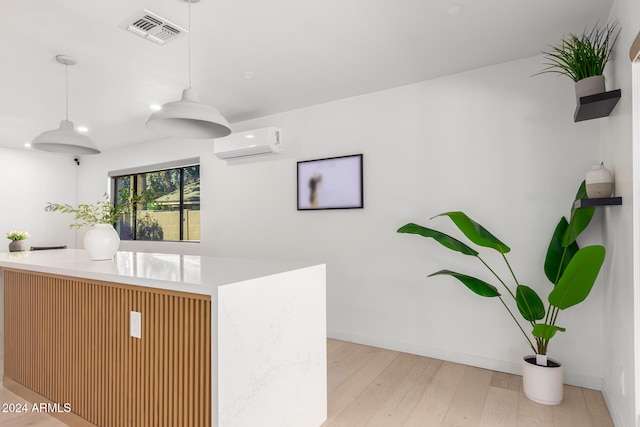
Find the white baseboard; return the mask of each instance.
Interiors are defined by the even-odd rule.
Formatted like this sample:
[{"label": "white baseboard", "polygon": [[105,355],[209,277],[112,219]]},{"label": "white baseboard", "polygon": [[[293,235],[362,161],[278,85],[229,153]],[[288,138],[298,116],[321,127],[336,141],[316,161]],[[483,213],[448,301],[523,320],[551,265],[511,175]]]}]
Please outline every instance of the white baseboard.
[{"label": "white baseboard", "polygon": [[[518,375],[522,375],[522,369],[520,363],[496,360],[482,357],[433,348],[425,346],[394,341],[375,337],[355,335],[333,330],[328,330],[326,335],[330,338],[397,351],[429,357],[461,364]],[[571,385],[598,390],[602,390],[603,386],[603,380],[601,378],[569,373],[565,372],[565,383]]]},{"label": "white baseboard", "polygon": [[611,399],[611,396],[606,384],[603,384],[602,391],[603,396],[612,419],[614,426],[619,427],[625,427],[621,420],[619,413],[613,399]]}]

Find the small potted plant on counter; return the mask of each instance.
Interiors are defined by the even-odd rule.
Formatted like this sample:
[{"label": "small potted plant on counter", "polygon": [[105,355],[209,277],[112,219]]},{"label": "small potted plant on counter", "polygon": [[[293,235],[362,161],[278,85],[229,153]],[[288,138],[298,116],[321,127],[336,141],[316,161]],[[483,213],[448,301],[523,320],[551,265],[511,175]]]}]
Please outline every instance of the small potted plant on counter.
[{"label": "small potted plant on counter", "polygon": [[[547,358],[549,343],[557,332],[564,332],[565,328],[557,325],[559,312],[584,301],[591,291],[605,258],[605,248],[600,245],[579,248],[576,239],[588,225],[594,213],[595,207],[572,208],[569,222],[563,216],[556,227],[546,254],[544,272],[553,287],[547,298],[548,304],[547,308],[536,291],[517,278],[506,256],[511,249],[482,226],[462,212],[448,212],[435,216],[449,218],[468,240],[478,246],[496,251],[502,256],[510,274],[509,278],[500,277],[496,272],[481,256],[479,251],[457,239],[439,231],[410,223],[396,230],[400,233],[416,234],[433,239],[450,250],[476,258],[488,269],[497,282],[498,286],[465,274],[449,270],[442,270],[432,273],[429,277],[443,275],[454,277],[474,293],[483,297],[498,298],[523,335],[534,354],[523,358],[523,386],[526,396],[541,404],[559,404],[563,397],[563,371],[560,363]],[[575,199],[587,198],[584,181]],[[517,311],[509,307],[509,300],[517,306]],[[531,336],[525,330],[522,323],[528,325]],[[522,320],[518,321],[516,315],[518,311]],[[505,290],[506,294],[502,294],[498,287]]]},{"label": "small potted plant on counter", "polygon": [[617,21],[601,27],[596,25],[589,31],[585,30],[581,36],[570,33],[563,38],[558,46],[550,46],[551,50],[542,52],[545,56],[547,67],[537,74],[550,73],[555,73],[569,77],[575,82],[576,99],[578,102],[581,97],[605,92],[604,69],[609,59],[620,32],[617,26]]},{"label": "small potted plant on counter", "polygon": [[26,231],[20,231],[14,230],[6,233],[7,238],[11,241],[9,245],[9,252],[17,252],[26,251],[27,249],[25,240],[29,238],[30,234]]}]

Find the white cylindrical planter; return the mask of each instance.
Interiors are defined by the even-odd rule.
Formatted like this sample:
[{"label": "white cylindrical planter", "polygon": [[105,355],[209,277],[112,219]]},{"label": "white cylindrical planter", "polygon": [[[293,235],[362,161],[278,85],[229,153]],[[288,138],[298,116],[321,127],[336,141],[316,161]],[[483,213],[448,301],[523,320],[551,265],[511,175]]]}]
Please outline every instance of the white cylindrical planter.
[{"label": "white cylindrical planter", "polygon": [[112,225],[108,224],[97,224],[87,231],[84,237],[84,249],[89,253],[91,260],[111,260],[119,248],[120,240],[118,234]]},{"label": "white cylindrical planter", "polygon": [[602,93],[606,92],[605,80],[603,75],[599,75],[585,78],[575,82],[575,87],[576,101],[579,103],[581,97]]},{"label": "white cylindrical planter", "polygon": [[613,180],[611,172],[601,164],[592,166],[592,170],[587,172],[585,181],[586,185],[586,191],[589,198],[601,198],[610,197],[613,193]]},{"label": "white cylindrical planter", "polygon": [[522,365],[523,367],[523,389],[526,396],[533,401],[541,404],[550,405],[556,405],[561,403],[563,399],[563,367],[556,361],[552,359],[548,359],[549,366],[540,366],[536,364],[536,355],[524,356]]}]

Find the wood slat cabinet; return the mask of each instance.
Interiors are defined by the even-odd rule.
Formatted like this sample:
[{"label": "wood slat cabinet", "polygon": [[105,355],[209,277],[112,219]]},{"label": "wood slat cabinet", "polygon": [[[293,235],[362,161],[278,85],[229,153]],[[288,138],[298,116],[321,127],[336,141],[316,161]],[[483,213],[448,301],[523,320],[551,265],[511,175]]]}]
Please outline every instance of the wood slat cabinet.
[{"label": "wood slat cabinet", "polygon": [[[11,390],[34,393],[40,401],[57,404],[57,416],[72,425],[121,426],[212,426],[211,389],[211,296],[10,269],[4,269],[5,387]],[[142,312],[141,339],[130,336],[130,311]]]}]

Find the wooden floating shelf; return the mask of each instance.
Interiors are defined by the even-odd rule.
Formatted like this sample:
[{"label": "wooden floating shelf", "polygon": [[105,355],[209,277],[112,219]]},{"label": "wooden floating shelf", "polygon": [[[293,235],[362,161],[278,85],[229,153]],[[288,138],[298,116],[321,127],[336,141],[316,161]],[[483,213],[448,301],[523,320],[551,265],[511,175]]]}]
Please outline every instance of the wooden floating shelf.
[{"label": "wooden floating shelf", "polygon": [[574,202],[574,208],[585,207],[592,207],[607,206],[622,205],[622,197],[611,197],[607,198],[599,198],[579,199]]},{"label": "wooden floating shelf", "polygon": [[578,104],[574,113],[574,122],[582,121],[609,116],[614,107],[616,106],[621,96],[621,92],[620,88],[615,90],[582,97],[580,97]]}]

